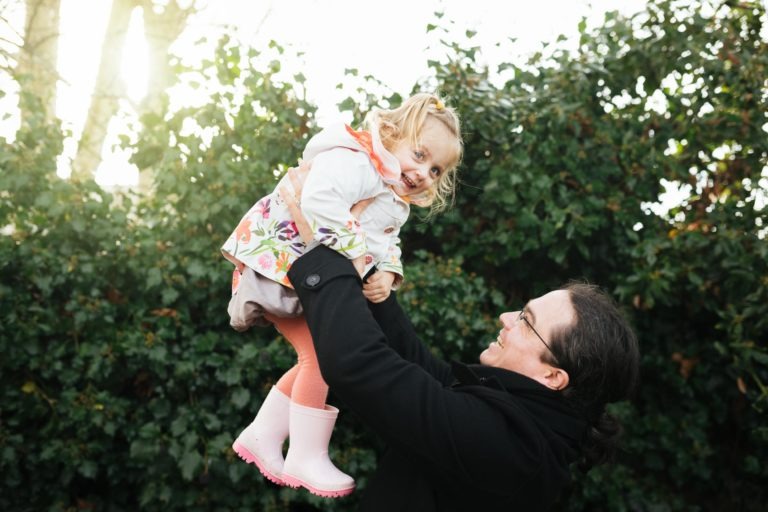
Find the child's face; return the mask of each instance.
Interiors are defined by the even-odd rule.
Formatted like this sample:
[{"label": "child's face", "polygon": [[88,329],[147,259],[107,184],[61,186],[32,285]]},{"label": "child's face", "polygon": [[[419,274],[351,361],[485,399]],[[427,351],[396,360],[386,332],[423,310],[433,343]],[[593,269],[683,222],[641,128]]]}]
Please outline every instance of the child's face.
[{"label": "child's face", "polygon": [[429,190],[455,159],[455,137],[445,125],[439,121],[428,117],[422,128],[421,135],[421,145],[415,148],[408,139],[400,141],[392,152],[399,162],[401,169],[401,179],[393,188],[396,193],[403,197],[420,194]]}]

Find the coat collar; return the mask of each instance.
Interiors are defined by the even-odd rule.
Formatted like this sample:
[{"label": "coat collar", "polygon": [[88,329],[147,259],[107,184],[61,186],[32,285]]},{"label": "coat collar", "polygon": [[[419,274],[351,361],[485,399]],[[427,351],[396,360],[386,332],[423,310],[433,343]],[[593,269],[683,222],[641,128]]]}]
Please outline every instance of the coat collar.
[{"label": "coat collar", "polygon": [[587,422],[564,398],[560,392],[552,390],[526,376],[509,370],[483,365],[468,365],[452,360],[453,373],[456,380],[454,388],[469,386],[481,386],[485,389],[503,393],[495,393],[502,401],[510,405],[512,409],[517,410],[517,406],[522,406],[533,416],[547,425],[560,435],[576,442],[582,439],[586,432]]},{"label": "coat collar", "polygon": [[361,149],[367,153],[372,164],[385,182],[389,184],[395,184],[400,180],[401,170],[399,162],[395,156],[383,147],[378,131],[375,127],[370,131],[356,131],[346,124],[345,129],[348,135],[359,145]]},{"label": "coat collar", "polygon": [[391,187],[399,182],[401,178],[401,168],[397,157],[384,147],[379,134],[378,129],[375,125],[368,131],[356,131],[346,124],[336,124],[322,130],[309,140],[302,156],[303,160],[309,161],[322,152],[335,148],[345,148],[366,153],[373,167],[398,201],[407,206],[411,204],[421,207],[428,207],[432,202],[431,193],[425,192],[421,194],[404,197],[397,195]]},{"label": "coat collar", "polygon": [[375,127],[369,131],[356,131],[344,124],[334,124],[322,130],[310,139],[305,148],[302,158],[307,161],[311,160],[318,154],[331,149],[340,147],[363,152],[369,157],[372,165],[384,182],[390,185],[396,183],[400,180],[401,171],[398,159],[383,146],[378,131]]},{"label": "coat collar", "polygon": [[452,369],[458,385],[481,385],[508,392],[517,391],[526,391],[544,395],[557,396],[557,392],[549,389],[532,379],[516,372],[500,368],[478,364],[469,365],[456,361],[452,361]]},{"label": "coat collar", "polygon": [[492,372],[485,370],[493,367],[484,367],[480,365],[472,365],[481,367],[475,372],[472,367],[463,363],[456,361],[451,362],[454,377],[456,378],[456,386],[467,385],[481,385],[502,391],[507,391],[500,379]]}]

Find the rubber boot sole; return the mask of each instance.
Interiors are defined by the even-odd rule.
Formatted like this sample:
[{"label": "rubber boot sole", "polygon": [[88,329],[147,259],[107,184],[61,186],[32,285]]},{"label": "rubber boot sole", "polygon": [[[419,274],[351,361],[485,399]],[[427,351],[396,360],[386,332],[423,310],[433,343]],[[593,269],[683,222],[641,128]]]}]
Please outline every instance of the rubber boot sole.
[{"label": "rubber boot sole", "polygon": [[286,485],[293,488],[297,488],[302,487],[306,489],[311,493],[321,497],[330,498],[338,498],[346,496],[352,493],[355,489],[355,485],[352,485],[351,487],[339,490],[325,490],[314,487],[299,479],[288,474],[283,474],[282,478]]},{"label": "rubber boot sole", "polygon": [[246,448],[237,441],[235,441],[232,446],[233,449],[239,458],[250,464],[255,464],[263,476],[270,481],[278,485],[284,486],[288,485],[285,480],[269,471],[263,463],[253,454]]}]

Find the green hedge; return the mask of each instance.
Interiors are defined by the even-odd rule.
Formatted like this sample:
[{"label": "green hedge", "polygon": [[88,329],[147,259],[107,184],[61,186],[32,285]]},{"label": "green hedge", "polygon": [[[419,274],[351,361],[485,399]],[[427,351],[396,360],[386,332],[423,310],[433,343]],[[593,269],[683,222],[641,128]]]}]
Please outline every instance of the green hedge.
[{"label": "green hedge", "polygon": [[[760,34],[767,15],[757,4],[721,5],[709,16],[697,5],[651,2],[644,14],[629,20],[610,13],[601,28],[582,31],[579,50],[567,52],[555,45],[525,63],[504,63],[505,83],[499,85],[477,61],[471,42],[446,43],[447,59],[432,63],[434,82],[461,113],[467,148],[455,208],[427,224],[415,216],[403,232],[407,279],[399,298],[438,355],[473,360],[497,328],[496,314],[573,278],[587,279],[609,289],[621,303],[638,329],[642,350],[642,385],[636,397],[613,408],[626,422],[626,443],[615,464],[578,475],[558,510],[762,510],[768,497],[766,406],[768,374],[768,246],[766,242],[766,98],[768,51]],[[267,484],[254,468],[237,459],[229,447],[235,434],[251,420],[270,385],[291,365],[291,350],[268,328],[236,334],[227,324],[230,266],[217,250],[248,206],[276,183],[273,170],[292,164],[315,129],[314,107],[301,96],[303,77],[278,81],[280,46],[257,53],[224,38],[212,60],[185,72],[183,80],[216,83],[217,91],[204,106],[144,120],[145,130],[133,148],[135,163],[155,174],[155,191],[148,197],[108,193],[92,183],[72,183],[55,177],[55,164],[63,139],[58,129],[34,119],[0,149],[0,504],[2,510],[288,510],[301,504],[327,510],[354,510],[360,494],[332,502]],[[332,441],[332,457],[365,487],[381,445],[341,403],[343,412]],[[664,180],[692,185],[692,197],[663,216],[650,211]],[[400,97],[377,98],[365,92],[353,108],[356,118],[376,103],[396,103]],[[183,130],[191,118],[204,129],[201,135]],[[656,108],[661,93],[667,109]]]}]

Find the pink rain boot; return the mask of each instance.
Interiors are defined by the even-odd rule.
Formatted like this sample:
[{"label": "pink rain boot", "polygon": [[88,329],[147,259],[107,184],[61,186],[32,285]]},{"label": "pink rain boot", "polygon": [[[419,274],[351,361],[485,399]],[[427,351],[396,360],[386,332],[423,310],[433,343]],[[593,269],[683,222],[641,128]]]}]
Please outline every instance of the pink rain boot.
[{"label": "pink rain boot", "polygon": [[338,413],[338,408],[325,405],[325,409],[309,408],[293,402],[290,405],[290,445],[283,469],[282,478],[286,485],[296,488],[300,486],[319,496],[326,497],[341,497],[352,493],[355,487],[354,479],[336,468],[328,456],[328,446]]},{"label": "pink rain boot", "polygon": [[273,386],[267,396],[253,421],[239,436],[234,442],[232,447],[239,457],[249,463],[255,464],[263,475],[269,480],[279,485],[286,485],[281,476],[283,470],[284,460],[282,450],[283,444],[289,433],[289,415],[291,403],[290,398]]}]

